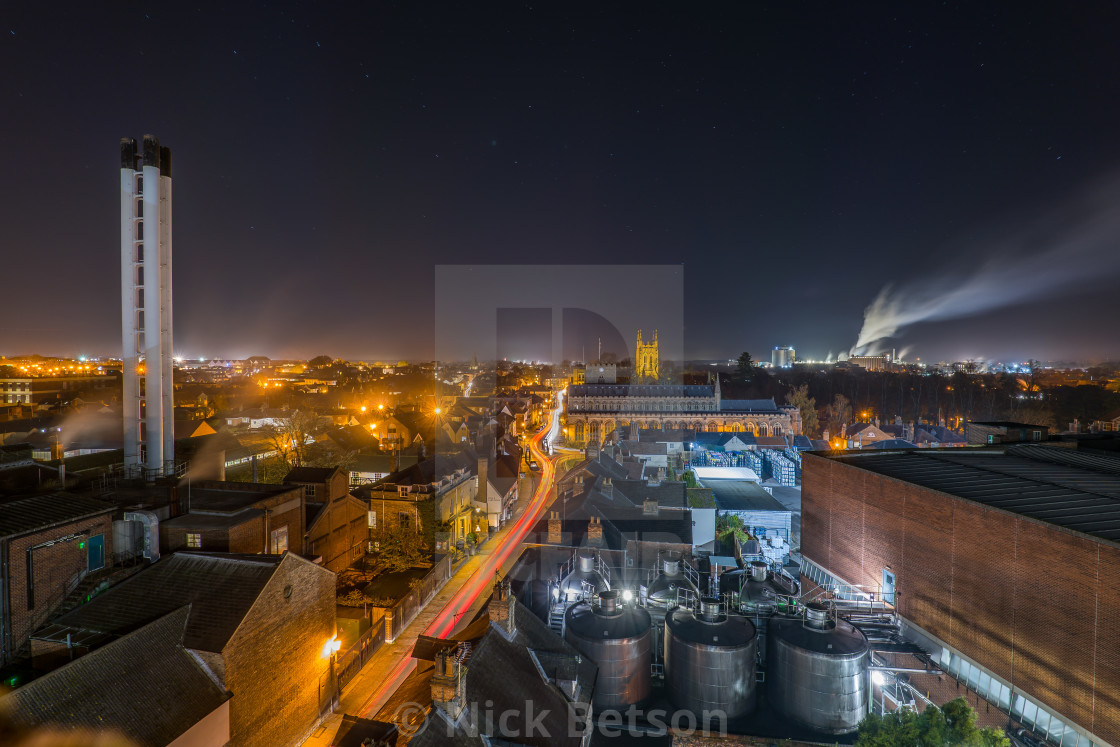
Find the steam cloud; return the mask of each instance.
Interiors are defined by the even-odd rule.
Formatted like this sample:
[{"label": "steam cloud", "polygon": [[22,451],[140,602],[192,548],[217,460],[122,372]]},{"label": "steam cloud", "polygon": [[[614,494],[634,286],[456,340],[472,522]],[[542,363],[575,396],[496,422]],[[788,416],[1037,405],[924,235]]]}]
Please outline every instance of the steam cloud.
[{"label": "steam cloud", "polygon": [[1113,180],[1042,218],[1001,232],[1001,237],[970,248],[961,261],[972,265],[971,257],[987,257],[975,271],[967,274],[948,273],[899,287],[887,284],[865,311],[863,324],[851,355],[877,354],[889,347],[885,341],[898,336],[904,329],[919,322],[957,319],[1065,292],[1080,282],[1095,285],[1120,273],[1120,181]]}]

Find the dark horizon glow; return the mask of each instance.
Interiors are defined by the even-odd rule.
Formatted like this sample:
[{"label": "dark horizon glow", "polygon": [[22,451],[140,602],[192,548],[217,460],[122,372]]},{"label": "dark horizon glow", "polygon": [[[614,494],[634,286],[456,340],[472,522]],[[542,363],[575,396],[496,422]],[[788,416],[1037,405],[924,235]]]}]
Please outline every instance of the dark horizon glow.
[{"label": "dark horizon glow", "polygon": [[[450,264],[684,265],[684,358],[725,359],[747,349],[762,360],[775,345],[791,345],[811,359],[849,349],[859,336],[865,311],[888,285],[930,303],[925,278],[940,278],[971,296],[956,311],[924,315],[887,344],[924,359],[1100,359],[1120,356],[1109,313],[1119,269],[1094,253],[1068,252],[1060,239],[1087,228],[1078,198],[1120,174],[1120,60],[1113,52],[1120,11],[1116,5],[1033,6],[809,6],[762,2],[697,8],[675,5],[368,5],[283,8],[256,2],[222,8],[127,2],[105,8],[84,3],[16,6],[0,20],[0,103],[7,148],[0,157],[0,198],[6,210],[0,237],[5,280],[0,353],[120,354],[118,138],[152,133],[174,152],[175,353],[191,357],[430,359],[435,357],[435,266]],[[1060,286],[1041,284],[999,305],[974,302],[992,286],[969,283],[991,265],[1023,264],[1029,281],[1048,269],[1039,255],[1086,271]],[[1108,220],[1097,245],[1111,257],[1120,238]]]}]

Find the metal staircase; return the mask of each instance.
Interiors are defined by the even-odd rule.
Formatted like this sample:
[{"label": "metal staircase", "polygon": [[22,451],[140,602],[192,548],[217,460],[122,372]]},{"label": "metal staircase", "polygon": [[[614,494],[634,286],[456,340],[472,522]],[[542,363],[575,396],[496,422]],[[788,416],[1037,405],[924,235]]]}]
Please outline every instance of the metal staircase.
[{"label": "metal staircase", "polygon": [[564,622],[567,605],[563,603],[555,603],[550,608],[548,625],[556,634],[562,637],[564,632]]}]

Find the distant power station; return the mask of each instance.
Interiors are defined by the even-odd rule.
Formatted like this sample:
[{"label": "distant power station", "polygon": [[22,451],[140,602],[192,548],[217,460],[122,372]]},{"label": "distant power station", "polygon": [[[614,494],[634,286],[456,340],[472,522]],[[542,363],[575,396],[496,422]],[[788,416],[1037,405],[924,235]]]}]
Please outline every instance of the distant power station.
[{"label": "distant power station", "polygon": [[772,352],[772,366],[775,368],[790,368],[796,363],[796,356],[795,349],[791,346],[775,346]]},{"label": "distant power station", "polygon": [[174,473],[174,419],[173,412],[171,152],[153,136],[144,135],[141,151],[134,138],[121,139],[121,284],[122,304],[124,465],[127,473],[151,478]]}]

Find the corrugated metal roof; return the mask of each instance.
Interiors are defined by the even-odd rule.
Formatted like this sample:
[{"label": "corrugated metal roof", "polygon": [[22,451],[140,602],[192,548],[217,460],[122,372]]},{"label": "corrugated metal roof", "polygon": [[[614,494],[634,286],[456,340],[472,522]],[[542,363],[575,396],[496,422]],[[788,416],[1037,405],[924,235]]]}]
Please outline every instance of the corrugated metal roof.
[{"label": "corrugated metal roof", "polygon": [[193,606],[183,641],[188,648],[220,653],[285,556],[256,555],[245,556],[180,552],[164,559],[59,618],[50,626],[32,635],[56,638],[64,628],[79,631],[122,635],[187,604]]},{"label": "corrugated metal roof", "polygon": [[832,457],[847,464],[1110,541],[1120,542],[1120,458],[1084,455],[1070,450],[1039,446],[1016,446],[1006,450],[990,451],[920,451],[876,454],[865,452],[857,456]]},{"label": "corrugated metal roof", "polygon": [[0,537],[19,535],[54,525],[73,521],[114,511],[115,507],[90,498],[59,493],[54,493],[12,500],[0,504]]},{"label": "corrugated metal roof", "polygon": [[189,612],[189,607],[182,607],[159,618],[142,628],[17,689],[0,701],[0,706],[10,706],[12,716],[19,722],[32,726],[48,725],[118,730],[142,747],[159,747],[173,741],[222,704],[229,697],[201,668],[181,644]]}]

